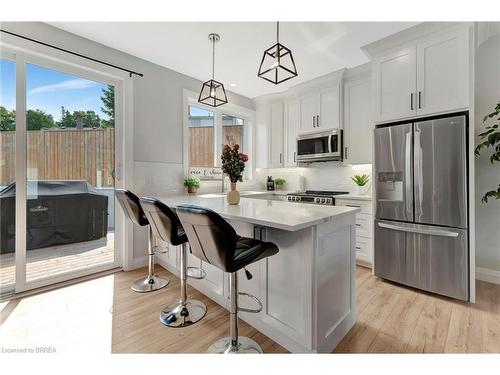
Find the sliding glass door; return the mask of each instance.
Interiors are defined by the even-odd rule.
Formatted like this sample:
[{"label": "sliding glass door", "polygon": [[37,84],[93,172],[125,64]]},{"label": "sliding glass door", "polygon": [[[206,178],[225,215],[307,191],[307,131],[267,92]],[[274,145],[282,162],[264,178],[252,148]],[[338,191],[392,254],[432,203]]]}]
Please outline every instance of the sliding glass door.
[{"label": "sliding glass door", "polygon": [[[115,152],[117,145],[116,128],[119,124],[115,115],[117,103],[116,86],[120,83],[103,76],[70,66],[15,52],[12,60],[2,59],[2,99],[0,103],[2,116],[0,146],[1,169],[0,196],[0,266],[2,287],[4,292],[14,287],[17,292],[120,266],[120,258],[115,248],[115,236],[120,225],[115,225],[114,193],[116,170]],[[20,124],[16,128],[16,118]]]},{"label": "sliding glass door", "polygon": [[15,167],[16,143],[16,65],[14,60],[14,56],[2,55],[0,62],[0,292],[1,294],[13,291],[15,283],[15,238],[16,228],[13,213],[15,209],[15,197],[4,197],[4,190],[15,183],[16,179]]}]

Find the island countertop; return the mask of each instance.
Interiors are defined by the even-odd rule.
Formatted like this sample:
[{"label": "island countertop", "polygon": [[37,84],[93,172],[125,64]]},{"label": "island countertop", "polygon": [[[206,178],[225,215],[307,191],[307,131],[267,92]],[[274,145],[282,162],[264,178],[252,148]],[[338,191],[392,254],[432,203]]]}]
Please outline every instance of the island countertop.
[{"label": "island countertop", "polygon": [[325,206],[309,204],[294,203],[285,201],[258,199],[250,198],[242,196],[239,205],[229,205],[226,200],[226,196],[219,194],[206,194],[202,196],[192,195],[166,195],[156,197],[162,202],[171,207],[175,207],[181,205],[195,205],[211,209],[227,219],[237,220],[254,224],[290,231],[295,231],[325,222],[334,220],[342,216],[354,214],[360,212],[359,208],[332,206]]}]

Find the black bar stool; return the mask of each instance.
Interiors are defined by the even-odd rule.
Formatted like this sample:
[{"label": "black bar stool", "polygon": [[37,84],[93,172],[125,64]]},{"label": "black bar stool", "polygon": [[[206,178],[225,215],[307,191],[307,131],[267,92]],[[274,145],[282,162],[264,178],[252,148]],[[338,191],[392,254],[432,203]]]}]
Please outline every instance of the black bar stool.
[{"label": "black bar stool", "polygon": [[148,274],[146,278],[141,278],[135,281],[132,286],[131,289],[137,292],[148,292],[160,289],[168,285],[169,279],[165,277],[159,277],[154,274],[154,268],[155,254],[157,247],[153,245],[153,235],[148,221],[140,204],[139,198],[129,190],[119,189],[115,189],[115,195],[126,216],[135,224],[141,226],[148,226],[148,251],[149,263]]},{"label": "black bar stool", "polygon": [[232,226],[214,211],[196,206],[183,205],[178,206],[176,210],[189,241],[193,255],[228,273],[230,277],[230,337],[225,337],[217,341],[209,348],[208,352],[213,353],[262,353],[260,346],[252,339],[242,336],[238,336],[238,311],[255,312],[261,311],[262,305],[258,299],[252,296],[260,304],[260,309],[254,310],[238,308],[238,294],[249,295],[245,293],[238,293],[238,284],[237,271],[250,264],[278,253],[278,248],[275,244],[238,236]]},{"label": "black bar stool", "polygon": [[[202,319],[206,313],[206,307],[204,303],[198,300],[187,298],[187,281],[188,274],[187,259],[188,239],[180,222],[174,211],[160,201],[154,198],[145,197],[141,197],[140,202],[143,209],[153,231],[158,238],[175,246],[181,245],[180,269],[181,296],[179,301],[164,308],[160,314],[160,320],[165,326],[177,328],[191,325]],[[199,268],[200,273],[199,277],[191,276],[189,277],[204,278],[204,271]]]}]

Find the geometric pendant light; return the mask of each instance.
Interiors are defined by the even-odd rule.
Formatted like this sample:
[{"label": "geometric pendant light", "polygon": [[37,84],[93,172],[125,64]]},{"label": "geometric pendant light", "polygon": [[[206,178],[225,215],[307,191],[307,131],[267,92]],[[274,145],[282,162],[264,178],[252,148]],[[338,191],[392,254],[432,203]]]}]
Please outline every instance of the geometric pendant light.
[{"label": "geometric pendant light", "polygon": [[277,85],[278,84],[295,77],[298,75],[291,50],[279,43],[279,22],[277,22],[277,43],[271,47],[264,51],[261,63],[259,69],[258,76]]},{"label": "geometric pendant light", "polygon": [[220,35],[213,33],[209,34],[209,40],[213,43],[212,75],[212,79],[203,83],[200,93],[199,97],[198,102],[214,107],[219,106],[228,102],[225,90],[223,84],[219,82],[214,80],[215,58],[215,43],[220,40]]}]

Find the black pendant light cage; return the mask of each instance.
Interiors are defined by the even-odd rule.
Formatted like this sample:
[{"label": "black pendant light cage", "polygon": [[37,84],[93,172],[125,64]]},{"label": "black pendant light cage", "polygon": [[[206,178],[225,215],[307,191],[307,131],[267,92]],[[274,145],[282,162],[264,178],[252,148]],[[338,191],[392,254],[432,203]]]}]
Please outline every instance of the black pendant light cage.
[{"label": "black pendant light cage", "polygon": [[198,102],[208,105],[212,107],[217,107],[224,104],[228,103],[226,92],[223,84],[219,82],[214,79],[215,61],[215,43],[220,40],[220,35],[213,33],[209,34],[209,39],[212,43],[212,79],[209,80],[203,83],[201,90],[199,95]]},{"label": "black pendant light cage", "polygon": [[258,76],[259,77],[277,85],[290,79],[298,76],[296,67],[291,50],[283,45],[279,41],[279,22],[277,22],[277,43],[266,50],[264,52],[259,69]]}]

